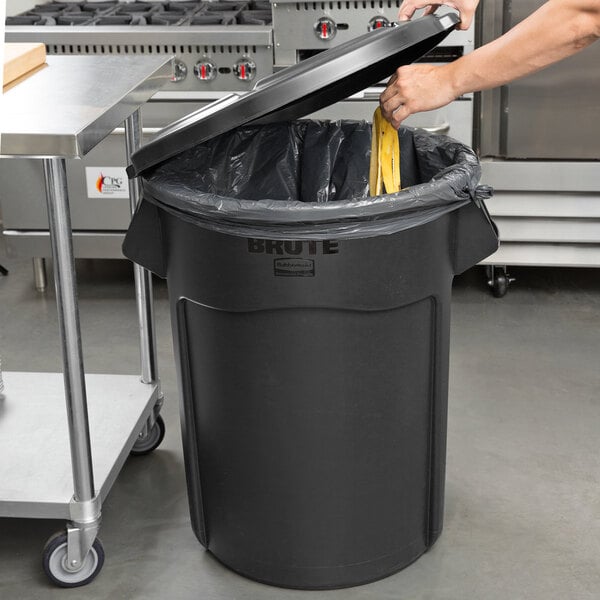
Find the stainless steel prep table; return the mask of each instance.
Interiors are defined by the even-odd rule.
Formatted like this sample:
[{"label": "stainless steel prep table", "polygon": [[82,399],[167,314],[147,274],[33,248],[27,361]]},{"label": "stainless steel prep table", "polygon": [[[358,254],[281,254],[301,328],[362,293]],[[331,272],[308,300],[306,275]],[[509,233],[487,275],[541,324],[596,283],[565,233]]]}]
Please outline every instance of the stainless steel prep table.
[{"label": "stainless steel prep table", "polygon": [[[135,280],[141,344],[141,376],[84,375],[66,172],[66,158],[81,158],[124,121],[127,158],[139,147],[141,138],[140,108],[171,76],[169,56],[118,57],[90,56],[48,56],[48,65],[2,95],[0,106],[0,156],[38,158],[43,162],[50,229],[64,374],[4,372],[5,391],[0,397],[0,516],[68,519],[67,530],[50,539],[44,550],[44,567],[52,582],[65,587],[79,586],[92,580],[102,567],[104,554],[97,536],[101,513],[101,504],[130,452],[144,453],[156,447],[164,435],[164,424],[158,413],[163,400],[157,375],[151,278],[149,273],[136,267]],[[128,183],[132,212],[140,197],[139,183],[135,180]]]}]

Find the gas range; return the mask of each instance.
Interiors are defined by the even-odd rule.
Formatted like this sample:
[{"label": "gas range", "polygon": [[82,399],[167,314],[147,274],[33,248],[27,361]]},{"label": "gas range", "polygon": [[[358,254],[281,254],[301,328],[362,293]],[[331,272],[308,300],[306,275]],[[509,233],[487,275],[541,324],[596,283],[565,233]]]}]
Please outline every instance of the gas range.
[{"label": "gas range", "polygon": [[40,41],[45,43],[49,54],[143,54],[162,53],[174,55],[172,83],[165,91],[182,92],[248,91],[258,79],[273,73],[273,36],[271,3],[267,0],[202,0],[158,1],[89,0],[72,2],[52,2],[38,5],[29,11],[6,18],[6,41]]},{"label": "gas range", "polygon": [[[396,19],[401,0],[355,0],[316,2],[301,2],[290,0],[65,0],[39,4],[29,11],[6,18],[6,41],[43,41],[49,54],[136,54],[165,53],[174,55],[172,82],[160,94],[200,98],[218,93],[249,91],[256,81],[273,73],[274,69],[283,68],[376,28],[388,26]],[[443,63],[458,57],[473,47],[473,33],[454,31],[428,59]]]}]

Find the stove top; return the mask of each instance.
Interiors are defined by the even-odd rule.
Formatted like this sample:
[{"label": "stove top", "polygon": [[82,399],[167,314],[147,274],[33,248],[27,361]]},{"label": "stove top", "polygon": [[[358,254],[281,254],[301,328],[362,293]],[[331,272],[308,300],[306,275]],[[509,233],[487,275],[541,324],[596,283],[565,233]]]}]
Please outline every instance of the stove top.
[{"label": "stove top", "polygon": [[6,25],[45,26],[161,26],[186,27],[224,25],[270,25],[272,21],[271,5],[269,0],[222,0],[138,1],[103,0],[99,1],[55,2],[39,5],[26,12],[6,18]]},{"label": "stove top", "polygon": [[162,93],[211,94],[215,92],[248,91],[259,80],[278,70],[395,20],[401,0],[356,0],[307,2],[303,0],[55,0],[42,4],[42,0],[35,0],[39,4],[29,10],[6,19],[6,42],[44,42],[48,54],[86,54],[95,55],[168,54],[173,56],[173,77]]}]

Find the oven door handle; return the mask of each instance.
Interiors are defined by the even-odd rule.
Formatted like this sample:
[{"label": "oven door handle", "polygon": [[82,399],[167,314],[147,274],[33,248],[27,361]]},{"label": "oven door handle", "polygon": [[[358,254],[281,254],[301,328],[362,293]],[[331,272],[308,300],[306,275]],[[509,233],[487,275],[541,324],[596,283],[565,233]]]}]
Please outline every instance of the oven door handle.
[{"label": "oven door handle", "polygon": [[[159,127],[142,127],[142,135],[155,135],[163,129]],[[117,135],[125,135],[125,127],[117,127],[110,133]]]},{"label": "oven door handle", "polygon": [[358,98],[365,100],[372,100],[379,101],[379,99],[385,88],[382,87],[380,90],[376,91],[365,91],[360,94],[360,93],[355,96],[358,100]]},{"label": "oven door handle", "polygon": [[423,127],[425,126],[414,126],[425,131],[432,134],[447,134],[450,130],[450,123],[445,122],[441,124],[436,126]]}]

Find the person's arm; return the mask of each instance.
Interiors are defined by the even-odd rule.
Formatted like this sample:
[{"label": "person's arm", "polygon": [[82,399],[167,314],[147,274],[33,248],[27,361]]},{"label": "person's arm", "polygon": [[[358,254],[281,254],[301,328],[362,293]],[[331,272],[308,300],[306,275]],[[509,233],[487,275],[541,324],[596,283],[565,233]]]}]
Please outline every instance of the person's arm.
[{"label": "person's arm", "polygon": [[416,10],[424,8],[423,15],[432,14],[442,5],[452,8],[458,11],[460,15],[461,21],[456,29],[465,30],[469,28],[473,19],[479,0],[441,0],[437,3],[425,0],[403,0],[399,10],[398,17],[400,21],[406,21],[411,19]]},{"label": "person's arm", "polygon": [[[462,94],[494,88],[534,72],[576,53],[600,37],[600,0],[548,0],[542,7],[502,36],[453,62],[442,66],[421,64],[399,67],[380,98],[382,114],[396,128],[411,114],[438,108],[447,104]],[[600,72],[589,73],[589,77],[598,77]]]}]

